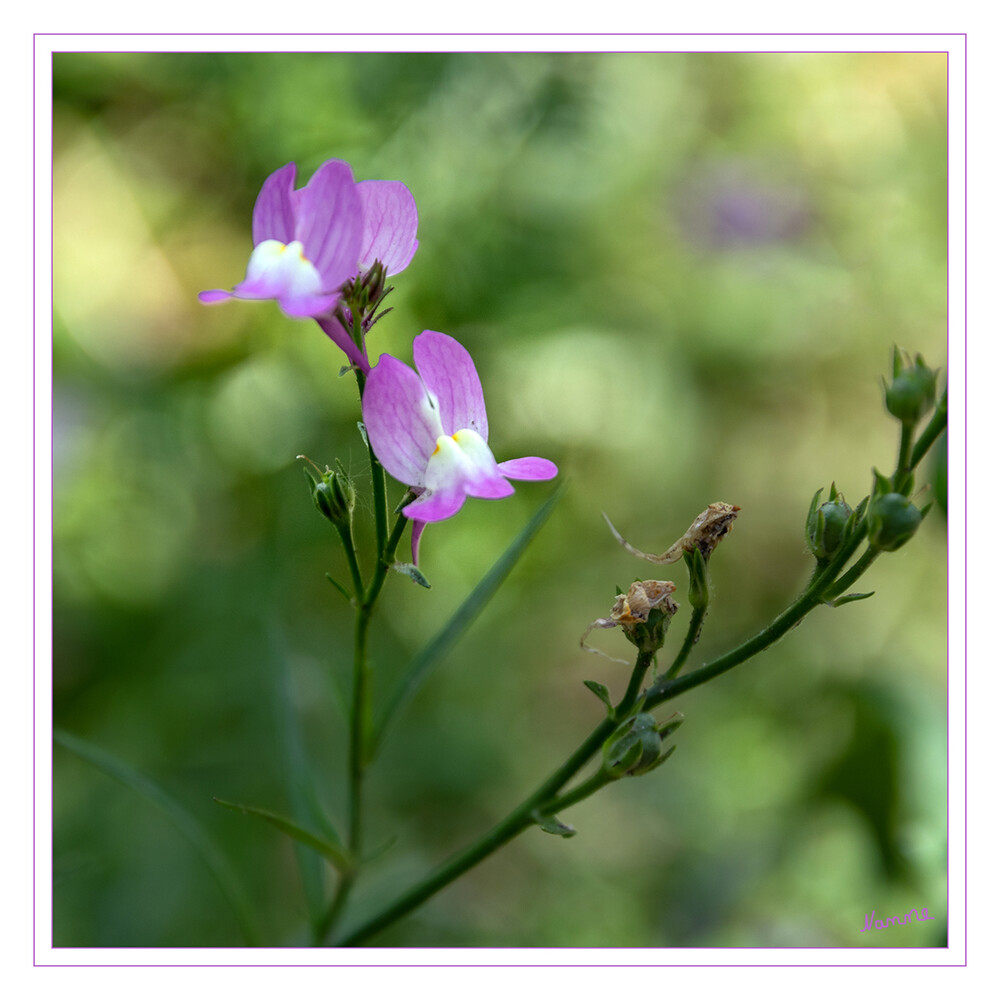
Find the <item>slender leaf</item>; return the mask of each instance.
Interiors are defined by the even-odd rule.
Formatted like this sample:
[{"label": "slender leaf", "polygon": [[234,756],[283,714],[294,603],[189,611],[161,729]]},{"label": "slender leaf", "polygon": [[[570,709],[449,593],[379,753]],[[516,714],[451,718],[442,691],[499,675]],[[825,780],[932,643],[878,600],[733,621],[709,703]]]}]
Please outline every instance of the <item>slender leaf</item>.
[{"label": "slender leaf", "polygon": [[547,833],[565,838],[569,838],[576,835],[577,831],[570,825],[564,823],[553,815],[539,816],[534,817],[541,830]]},{"label": "slender leaf", "polygon": [[417,691],[434,665],[439,662],[468,628],[499,588],[550,515],[563,491],[561,482],[542,503],[525,526],[445,625],[410,662],[385,703],[375,731],[375,747],[381,742],[390,719]]},{"label": "slender leaf", "polygon": [[54,742],[89,763],[108,776],[118,781],[161,809],[197,850],[216,880],[235,914],[247,945],[260,946],[261,935],[247,895],[225,856],[189,811],[154,781],[108,752],[67,732],[56,729],[53,733]]},{"label": "slender leaf", "polygon": [[343,875],[353,869],[353,861],[346,851],[338,845],[306,830],[290,819],[265,809],[229,802],[215,797],[214,801],[225,808],[262,819],[292,838],[322,855]]},{"label": "slender leaf", "polygon": [[348,590],[331,575],[327,572],[326,576],[327,580],[342,594],[349,603],[353,603],[354,599]]},{"label": "slender leaf", "polygon": [[415,564],[396,562],[391,566],[395,571],[407,577],[420,586],[430,590],[431,585],[423,574]]},{"label": "slender leaf", "polygon": [[[294,682],[285,651],[287,647],[281,626],[273,621],[267,628],[268,657],[272,665],[275,689],[274,707],[284,775],[284,784],[292,818],[301,825],[308,823],[316,825],[335,843],[341,843],[336,831],[326,816],[317,796],[312,767],[302,729],[302,719],[295,707]],[[320,920],[325,909],[325,871],[322,857],[298,841],[294,846],[310,916],[314,925]]]},{"label": "slender leaf", "polygon": [[607,706],[609,713],[613,712],[613,706],[611,700],[610,694],[606,686],[595,681],[589,680],[583,680],[584,685],[590,690]]},{"label": "slender leaf", "polygon": [[866,599],[874,595],[875,591],[864,593],[852,593],[842,596],[831,602],[831,606],[836,608],[848,603],[854,602]]}]

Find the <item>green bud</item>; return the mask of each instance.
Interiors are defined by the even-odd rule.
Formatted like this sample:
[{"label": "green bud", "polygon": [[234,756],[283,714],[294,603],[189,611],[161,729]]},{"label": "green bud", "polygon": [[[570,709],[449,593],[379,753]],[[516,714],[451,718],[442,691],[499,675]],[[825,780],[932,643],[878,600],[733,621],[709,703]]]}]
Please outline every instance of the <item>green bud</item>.
[{"label": "green bud", "polygon": [[710,591],[707,560],[700,548],[695,547],[690,550],[684,550],[683,557],[688,570],[689,578],[688,598],[692,609],[703,610],[708,606],[710,598]]},{"label": "green bud", "polygon": [[817,491],[813,498],[807,518],[806,527],[806,541],[809,548],[818,561],[827,561],[835,555],[849,532],[852,514],[852,509],[832,483],[828,500],[820,504],[819,499],[823,490]]},{"label": "green bud", "polygon": [[936,395],[936,380],[938,372],[930,369],[925,363],[921,355],[917,354],[914,362],[910,364],[908,358],[895,347],[893,365],[893,381],[887,385],[883,382],[887,409],[895,417],[904,423],[915,423],[934,406]]},{"label": "green bud", "polygon": [[303,470],[311,486],[311,494],[317,510],[333,524],[349,524],[355,501],[355,491],[351,481],[338,461],[336,470],[327,469],[318,481],[307,468]]},{"label": "green bud", "polygon": [[644,622],[638,622],[629,628],[623,628],[624,632],[629,641],[641,651],[655,653],[662,647],[665,641],[665,634],[670,622],[673,612],[659,608],[655,608],[650,611],[648,619]]},{"label": "green bud", "polygon": [[662,747],[662,740],[654,717],[646,713],[641,713],[629,719],[618,728],[606,742],[603,749],[603,769],[615,778],[639,775],[652,768],[660,758]]},{"label": "green bud", "polygon": [[869,541],[872,547],[884,551],[895,551],[908,541],[916,532],[923,518],[923,513],[903,495],[898,493],[886,493],[874,498],[868,511]]}]

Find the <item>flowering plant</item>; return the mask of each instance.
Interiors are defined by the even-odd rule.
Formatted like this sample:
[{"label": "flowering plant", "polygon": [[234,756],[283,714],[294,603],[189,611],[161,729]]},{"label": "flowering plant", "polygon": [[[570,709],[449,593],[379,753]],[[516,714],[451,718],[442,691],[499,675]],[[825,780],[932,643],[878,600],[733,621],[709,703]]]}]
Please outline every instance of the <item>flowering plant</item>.
[{"label": "flowering plant", "polygon": [[[350,583],[332,581],[354,610],[345,815],[342,826],[324,817],[325,832],[267,809],[219,800],[221,805],[264,820],[325,861],[336,874],[336,886],[309,917],[312,944],[366,944],[524,831],[533,828],[568,839],[576,831],[559,816],[612,782],[648,774],[664,765],[676,748],[667,742],[684,720],[678,712],[658,720],[657,708],[760,654],[820,606],[836,608],[872,596],[849,590],[880,554],[896,551],[913,538],[929,508],[914,501],[915,469],[947,426],[946,394],[937,394],[937,376],[919,356],[912,361],[897,350],[885,396],[888,412],[900,424],[897,464],[891,475],[875,474],[871,494],[852,507],[834,485],[824,503],[818,490],[806,514],[805,541],[814,564],[806,586],[773,621],[728,651],[685,673],[688,660],[701,635],[711,598],[709,562],[733,528],[741,508],[728,502],[712,502],[661,555],[647,553],[630,544],[609,521],[613,538],[635,557],[660,565],[684,564],[687,590],[670,580],[637,580],[615,596],[608,616],[593,619],[580,642],[594,629],[619,629],[634,649],[634,663],[617,699],[603,683],[584,682],[601,704],[598,721],[568,758],[492,828],[373,914],[349,924],[360,876],[372,852],[366,838],[366,777],[388,723],[462,629],[486,604],[553,509],[562,487],[552,490],[527,525],[433,641],[405,669],[377,719],[372,707],[369,641],[374,616],[391,568],[426,588],[428,582],[418,567],[420,538],[427,525],[457,516],[468,498],[498,500],[514,493],[511,481],[540,482],[556,478],[558,467],[546,457],[497,460],[491,447],[483,386],[470,352],[452,336],[427,329],[412,340],[413,367],[388,353],[370,363],[366,336],[387,311],[388,277],[404,271],[417,249],[417,211],[411,191],[399,181],[355,181],[349,164],[328,159],[299,190],[293,162],[266,178],[252,212],[252,248],[244,279],[230,290],[206,290],[198,297],[206,305],[236,299],[272,299],[293,319],[313,319],[347,357],[355,376],[371,475],[371,524],[375,547],[367,565],[355,538],[357,485],[340,464],[306,467],[312,501],[340,538]],[[668,663],[658,663],[684,599],[691,610],[683,638]],[[407,525],[412,524],[411,563],[397,561],[396,552]],[[398,504],[387,501],[386,471],[404,488]],[[250,919],[244,920],[248,941],[256,940]],[[65,738],[64,744],[85,754],[81,744]],[[593,760],[591,774],[579,777]]]}]

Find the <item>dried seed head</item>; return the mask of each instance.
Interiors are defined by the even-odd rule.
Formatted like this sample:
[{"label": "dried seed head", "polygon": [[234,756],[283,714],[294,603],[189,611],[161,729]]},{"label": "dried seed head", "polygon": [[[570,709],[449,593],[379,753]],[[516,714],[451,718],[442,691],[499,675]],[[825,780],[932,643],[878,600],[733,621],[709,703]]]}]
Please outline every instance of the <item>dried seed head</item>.
[{"label": "dried seed head", "polygon": [[[626,594],[617,595],[609,617],[598,619],[590,623],[580,642],[582,648],[603,655],[584,641],[592,630],[613,628],[620,626],[631,643],[639,648],[654,652],[662,646],[666,629],[672,616],[677,612],[678,606],[671,596],[676,588],[672,581],[634,581]],[[615,660],[624,663],[629,661]]]},{"label": "dried seed head", "polygon": [[605,513],[604,517],[616,540],[628,551],[638,557],[657,564],[667,564],[677,561],[685,551],[700,550],[703,556],[707,559],[724,536],[730,531],[738,513],[741,508],[724,502],[717,502],[709,505],[695,520],[684,534],[662,554],[654,555],[637,549],[625,540],[610,521]]},{"label": "dried seed head", "polygon": [[676,589],[674,582],[649,580],[633,583],[626,594],[619,594],[610,613],[611,620],[623,628],[647,621],[652,610],[659,607],[665,614],[673,615],[678,609],[676,604],[670,596]]}]

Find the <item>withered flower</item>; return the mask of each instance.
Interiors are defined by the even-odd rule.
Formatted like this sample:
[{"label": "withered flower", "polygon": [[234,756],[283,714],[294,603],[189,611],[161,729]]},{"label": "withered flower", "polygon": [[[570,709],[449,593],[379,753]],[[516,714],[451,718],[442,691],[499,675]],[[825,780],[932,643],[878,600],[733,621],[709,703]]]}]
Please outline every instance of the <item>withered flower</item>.
[{"label": "withered flower", "polygon": [[731,529],[738,513],[741,508],[724,502],[717,502],[711,504],[698,516],[685,533],[664,552],[658,556],[641,551],[626,541],[613,525],[606,513],[603,515],[614,537],[631,554],[656,564],[668,564],[679,560],[685,551],[700,550],[703,556],[707,559],[721,540]]}]

